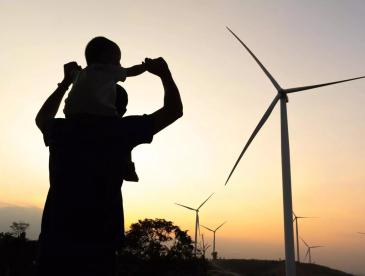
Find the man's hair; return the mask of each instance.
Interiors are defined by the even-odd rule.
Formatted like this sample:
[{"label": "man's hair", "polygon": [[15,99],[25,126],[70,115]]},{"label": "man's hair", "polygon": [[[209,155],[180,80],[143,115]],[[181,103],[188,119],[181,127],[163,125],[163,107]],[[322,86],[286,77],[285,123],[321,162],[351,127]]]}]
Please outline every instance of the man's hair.
[{"label": "man's hair", "polygon": [[104,37],[94,37],[87,45],[85,51],[85,57],[88,65],[95,63],[111,63],[115,64],[120,62],[121,54],[120,48],[117,44],[110,40]]},{"label": "man's hair", "polygon": [[121,86],[117,84],[116,87],[116,100],[115,104],[117,112],[121,115],[125,115],[124,114],[126,111],[126,107],[128,103],[128,95],[125,89]]}]

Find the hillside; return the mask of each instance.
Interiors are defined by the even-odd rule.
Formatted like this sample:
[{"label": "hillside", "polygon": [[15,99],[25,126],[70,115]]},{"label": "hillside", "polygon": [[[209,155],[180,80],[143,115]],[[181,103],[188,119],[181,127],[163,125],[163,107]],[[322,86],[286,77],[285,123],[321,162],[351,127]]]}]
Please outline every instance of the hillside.
[{"label": "hillside", "polygon": [[[285,276],[285,266],[284,261],[253,260],[235,259],[221,259],[214,262],[211,262],[208,271],[208,276],[219,276],[223,275],[242,276]],[[331,268],[315,264],[310,264],[302,263],[297,265],[297,276],[344,276],[353,275],[344,272],[332,269]]]}]

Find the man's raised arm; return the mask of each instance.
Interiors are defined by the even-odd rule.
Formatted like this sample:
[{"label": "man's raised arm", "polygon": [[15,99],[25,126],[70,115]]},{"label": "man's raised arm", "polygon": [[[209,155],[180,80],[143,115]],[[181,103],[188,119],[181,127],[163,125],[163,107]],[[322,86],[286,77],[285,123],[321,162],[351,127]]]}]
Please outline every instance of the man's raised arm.
[{"label": "man's raised arm", "polygon": [[183,107],[179,91],[173,79],[170,71],[167,64],[164,59],[160,57],[156,59],[146,59],[145,62],[147,71],[160,77],[164,88],[164,104],[162,108],[150,115],[153,121],[154,134],[159,132],[167,126],[171,124],[183,115]]},{"label": "man's raised arm", "polygon": [[47,99],[42,106],[37,115],[35,119],[36,124],[41,131],[43,132],[46,124],[49,120],[54,118],[57,112],[61,102],[64,95],[67,91],[72,82],[72,75],[76,70],[80,70],[82,68],[75,62],[71,62],[64,65],[64,78],[61,83],[59,83],[58,87]]}]

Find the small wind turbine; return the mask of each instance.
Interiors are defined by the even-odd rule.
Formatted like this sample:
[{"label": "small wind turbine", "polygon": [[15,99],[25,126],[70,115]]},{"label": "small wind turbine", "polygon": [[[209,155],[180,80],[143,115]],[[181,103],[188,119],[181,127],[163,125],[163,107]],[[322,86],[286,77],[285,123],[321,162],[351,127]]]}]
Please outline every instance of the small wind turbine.
[{"label": "small wind turbine", "polygon": [[195,209],[191,207],[186,206],[178,203],[175,203],[175,204],[188,209],[196,212],[195,232],[195,246],[194,251],[195,257],[197,253],[197,241],[198,237],[197,236],[199,225],[199,210],[210,198],[214,193],[213,193],[196,209]]},{"label": "small wind turbine", "polygon": [[224,225],[227,221],[224,222],[216,228],[213,231],[212,229],[202,225],[201,226],[210,231],[213,232],[213,249],[212,256],[213,254],[213,259],[216,259],[217,257],[217,253],[215,249],[216,233],[216,231]]},{"label": "small wind turbine", "polygon": [[292,210],[291,178],[289,140],[288,132],[287,105],[288,99],[287,94],[321,87],[358,79],[365,78],[365,76],[326,83],[301,87],[283,89],[253,53],[232,30],[227,27],[228,31],[233,35],[250,54],[261,68],[277,90],[277,94],[251,135],[239,156],[225,183],[226,185],[245,152],[261,128],[265,123],[269,117],[277,103],[280,99],[281,117],[281,145],[282,167],[283,195],[284,223],[285,246],[286,274],[291,276],[295,275],[294,237],[293,231]]},{"label": "small wind turbine", "polygon": [[306,246],[307,248],[307,252],[305,256],[305,259],[308,255],[309,257],[309,263],[312,263],[311,258],[311,249],[319,248],[321,247],[325,247],[323,246],[309,246],[301,237],[301,239]]},{"label": "small wind turbine", "polygon": [[203,233],[202,235],[201,233],[202,238],[201,236],[202,240],[202,250],[204,259],[205,259],[205,255],[206,251],[210,246],[209,244],[205,244],[204,237]]},{"label": "small wind turbine", "polygon": [[296,216],[296,215],[293,211],[293,217],[294,215],[293,222],[295,221],[296,227],[296,237],[297,253],[297,260],[299,264],[300,262],[300,257],[299,242],[299,238],[298,221],[300,219],[313,218],[315,217],[310,217]]}]

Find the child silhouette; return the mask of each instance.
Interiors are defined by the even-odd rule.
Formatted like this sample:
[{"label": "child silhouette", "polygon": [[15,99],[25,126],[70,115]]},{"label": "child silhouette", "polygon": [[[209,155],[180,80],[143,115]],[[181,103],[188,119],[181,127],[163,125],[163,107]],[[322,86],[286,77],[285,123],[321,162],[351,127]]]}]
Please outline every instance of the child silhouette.
[{"label": "child silhouette", "polygon": [[[125,81],[126,78],[139,75],[146,71],[146,67],[144,63],[127,68],[122,67],[120,63],[121,55],[120,49],[116,43],[104,37],[95,37],[86,45],[85,54],[87,64],[86,68],[74,71],[73,76],[73,85],[65,101],[64,113],[66,118],[85,118],[90,120],[110,117],[112,118],[124,116],[125,110],[128,100],[127,92],[120,86],[116,84],[119,81]],[[135,171],[134,163],[131,160],[131,153],[125,161],[124,175],[123,180],[138,182],[138,177]],[[127,99],[127,103],[123,103],[123,99]],[[124,112],[121,111],[124,104]],[[117,106],[119,104],[119,111]]]}]

